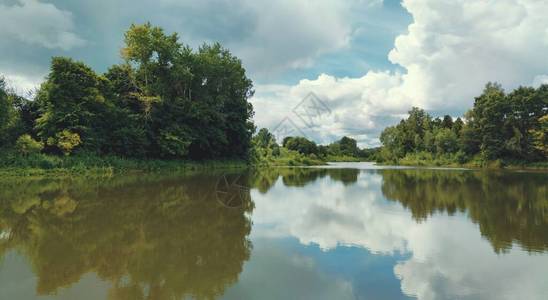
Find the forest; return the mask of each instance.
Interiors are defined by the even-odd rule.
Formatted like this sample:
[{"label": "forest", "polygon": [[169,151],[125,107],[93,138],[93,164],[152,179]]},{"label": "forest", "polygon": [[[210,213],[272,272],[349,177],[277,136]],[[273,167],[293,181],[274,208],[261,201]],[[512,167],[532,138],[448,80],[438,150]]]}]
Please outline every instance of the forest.
[{"label": "forest", "polygon": [[177,33],[167,34],[160,28],[147,23],[140,25],[132,25],[124,35],[124,47],[120,50],[123,63],[111,66],[105,74],[98,74],[84,63],[65,57],[52,57],[49,75],[39,88],[33,100],[25,99],[9,89],[4,79],[0,79],[0,152],[5,153],[15,153],[20,156],[43,155],[64,157],[74,153],[101,156],[113,155],[120,157],[142,159],[182,159],[195,160],[218,159],[247,159],[251,145],[250,140],[255,129],[252,121],[253,109],[248,100],[254,93],[252,81],[248,78],[240,60],[219,44],[203,44],[197,51],[180,43]]},{"label": "forest", "polygon": [[470,164],[478,166],[492,165],[497,166],[508,164],[524,164],[540,162],[546,162],[548,157],[548,85],[543,85],[538,88],[521,87],[509,93],[505,92],[499,84],[489,82],[481,95],[475,98],[473,108],[462,117],[454,119],[448,115],[442,118],[433,118],[422,109],[414,108],[410,111],[408,118],[393,126],[385,128],[380,137],[382,147],[376,155],[377,161],[412,165],[425,164],[439,164],[443,165],[458,164]]}]

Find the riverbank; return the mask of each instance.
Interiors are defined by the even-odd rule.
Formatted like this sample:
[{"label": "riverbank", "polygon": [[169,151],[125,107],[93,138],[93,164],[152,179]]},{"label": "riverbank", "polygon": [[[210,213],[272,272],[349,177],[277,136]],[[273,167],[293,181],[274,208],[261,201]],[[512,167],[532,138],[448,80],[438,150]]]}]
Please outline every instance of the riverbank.
[{"label": "riverbank", "polygon": [[175,160],[143,159],[132,159],[113,156],[80,155],[68,156],[59,156],[40,154],[25,156],[10,153],[0,155],[0,177],[8,177],[12,176],[19,177],[62,176],[70,176],[75,174],[92,177],[103,177],[115,174],[135,172],[178,172],[213,169],[224,169],[245,168],[250,167],[248,163],[242,160],[217,160],[197,161]]},{"label": "riverbank", "polygon": [[397,165],[404,166],[427,167],[442,167],[459,168],[482,169],[500,169],[523,170],[548,170],[548,161],[533,162],[510,160],[502,160],[502,159],[491,161],[485,161],[477,158],[470,160],[460,161],[452,157],[440,156],[442,157],[422,157],[418,155],[406,155],[406,156],[395,161],[377,161],[377,164],[384,165]]}]

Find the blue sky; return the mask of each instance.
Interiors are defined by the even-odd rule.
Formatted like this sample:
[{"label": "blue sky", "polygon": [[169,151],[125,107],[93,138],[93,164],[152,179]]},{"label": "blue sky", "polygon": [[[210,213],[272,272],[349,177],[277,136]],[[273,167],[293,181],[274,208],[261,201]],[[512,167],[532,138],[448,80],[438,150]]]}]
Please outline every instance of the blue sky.
[{"label": "blue sky", "polygon": [[[124,32],[131,23],[150,22],[163,28],[168,32],[179,32],[182,42],[195,47],[205,42],[219,41],[242,59],[249,76],[255,82],[256,96],[252,99],[256,112],[255,120],[258,126],[273,129],[283,118],[291,118],[306,135],[318,142],[326,143],[347,135],[357,138],[362,146],[378,146],[378,135],[385,126],[396,123],[412,106],[420,106],[435,114],[462,115],[470,106],[487,81],[499,81],[507,90],[522,85],[537,85],[548,81],[548,2],[535,0],[301,0],[206,0],[202,1],[182,0],[141,1],[117,0],[72,1],[66,0],[0,0],[0,71],[17,91],[24,92],[38,85],[47,73],[51,56],[69,56],[84,61],[100,73],[120,61],[119,54]],[[319,127],[309,128],[299,123],[292,110],[310,92],[316,93],[331,109],[331,114],[321,118]]]}]

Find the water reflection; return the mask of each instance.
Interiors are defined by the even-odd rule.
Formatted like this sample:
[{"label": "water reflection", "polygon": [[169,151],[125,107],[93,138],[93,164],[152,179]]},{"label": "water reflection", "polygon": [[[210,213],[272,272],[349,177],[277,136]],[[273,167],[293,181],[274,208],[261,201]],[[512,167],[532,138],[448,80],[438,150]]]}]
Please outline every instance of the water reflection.
[{"label": "water reflection", "polygon": [[[207,299],[219,298],[232,299],[410,299],[545,299],[548,291],[548,175],[541,173],[487,172],[455,170],[331,168],[283,168],[228,174],[199,174],[184,176],[128,176],[96,181],[75,178],[70,180],[4,180],[0,182],[0,299],[33,299],[45,294],[57,299],[180,299],[188,298]],[[17,279],[16,273],[29,265],[36,282]]]},{"label": "water reflection", "polygon": [[[548,293],[548,257],[546,253],[548,243],[547,194],[548,178],[546,174],[524,173],[490,173],[467,171],[429,170],[361,170],[353,184],[342,182],[337,175],[331,177],[329,173],[337,170],[320,171],[311,169],[306,176],[300,176],[297,184],[302,188],[294,188],[295,183],[286,184],[296,176],[283,178],[285,174],[281,172],[266,194],[252,193],[255,203],[253,236],[274,240],[289,236],[296,238],[305,247],[318,247],[325,253],[338,253],[342,249],[358,247],[365,249],[363,255],[347,265],[339,265],[340,270],[363,261],[377,261],[387,256],[399,258],[393,264],[384,268],[392,270],[394,278],[400,281],[400,288],[404,294],[421,299],[544,299]],[[365,285],[370,276],[377,276],[379,270],[371,270],[364,267],[370,274],[346,279],[353,285],[355,298],[364,298],[388,283],[390,279],[367,291],[356,288]]]},{"label": "water reflection", "polygon": [[513,241],[529,251],[548,251],[548,178],[545,174],[506,172],[484,172],[417,170],[382,170],[383,179],[382,192],[388,199],[398,201],[405,207],[410,209],[414,218],[418,221],[424,220],[428,217],[440,212],[447,212],[450,216],[459,211],[467,214],[474,223],[478,223],[482,234],[490,241],[495,251],[499,252],[511,249]]},{"label": "water reflection", "polygon": [[[148,178],[130,177],[94,183],[85,180],[55,181],[42,180],[35,181],[4,182],[0,188],[0,230],[3,234],[0,240],[0,257],[10,250],[15,250],[27,258],[37,278],[36,291],[38,295],[55,295],[61,288],[78,282],[84,274],[94,272],[101,279],[111,284],[108,294],[108,299],[181,299],[184,295],[196,298],[212,299],[224,294],[225,289],[236,282],[242,269],[243,262],[249,259],[251,246],[248,236],[252,227],[248,215],[253,210],[252,203],[245,203],[239,210],[227,209],[212,198],[217,177],[204,175],[185,178]],[[21,298],[17,291],[12,299]]]},{"label": "water reflection", "polygon": [[[424,221],[430,216],[440,213],[453,215],[457,212],[466,213],[474,223],[478,223],[482,234],[489,240],[497,253],[510,249],[514,241],[529,251],[548,251],[548,175],[544,173],[492,172],[480,172],[460,170],[400,169],[364,170],[369,176],[366,183],[372,183],[382,178],[381,191],[386,199],[398,202],[411,211],[413,218],[418,222]],[[358,181],[359,169],[326,169],[308,168],[292,169],[288,168],[257,172],[254,176],[259,191],[264,194],[280,179],[285,187],[303,187],[327,176],[334,182],[342,182],[346,187]]]}]

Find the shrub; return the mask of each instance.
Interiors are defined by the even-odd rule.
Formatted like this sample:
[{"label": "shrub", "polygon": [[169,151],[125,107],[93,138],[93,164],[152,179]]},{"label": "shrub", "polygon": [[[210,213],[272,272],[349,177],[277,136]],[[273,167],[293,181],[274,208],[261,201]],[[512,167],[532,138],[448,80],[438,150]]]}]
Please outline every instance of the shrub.
[{"label": "shrub", "polygon": [[37,141],[33,139],[30,135],[26,134],[24,134],[18,138],[15,145],[17,152],[25,156],[31,155],[32,154],[36,154],[41,152],[44,146],[43,143]]},{"label": "shrub", "polygon": [[81,139],[79,135],[68,130],[63,130],[55,135],[55,138],[48,138],[47,144],[51,146],[56,146],[63,154],[67,156],[71,154],[75,148],[81,144]]}]

